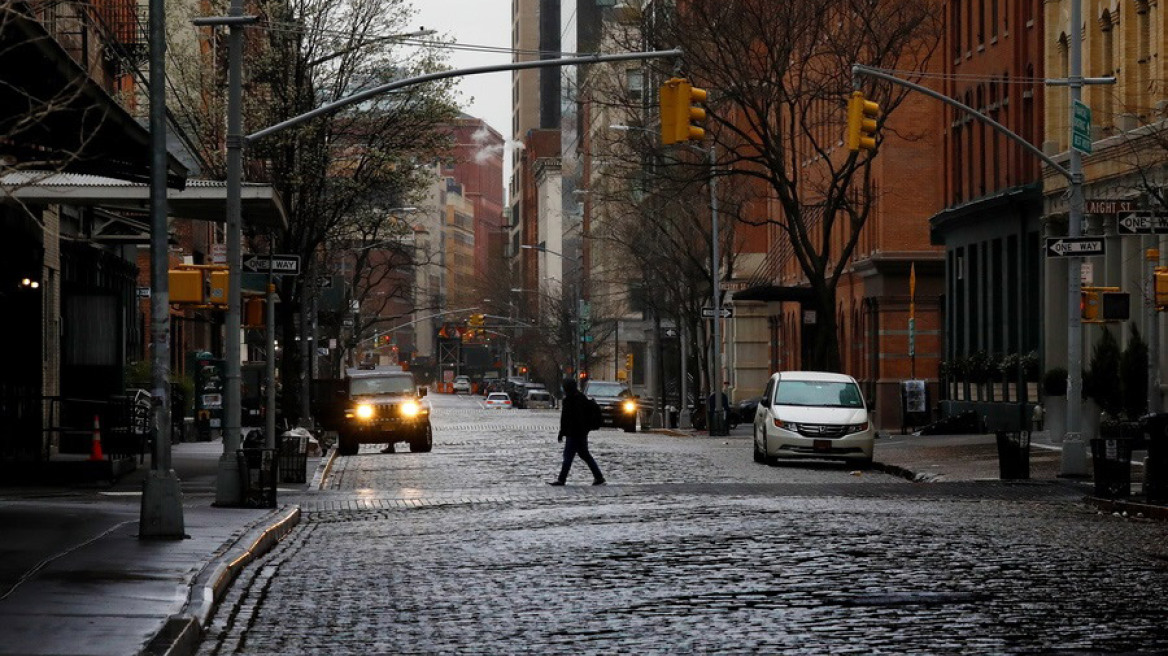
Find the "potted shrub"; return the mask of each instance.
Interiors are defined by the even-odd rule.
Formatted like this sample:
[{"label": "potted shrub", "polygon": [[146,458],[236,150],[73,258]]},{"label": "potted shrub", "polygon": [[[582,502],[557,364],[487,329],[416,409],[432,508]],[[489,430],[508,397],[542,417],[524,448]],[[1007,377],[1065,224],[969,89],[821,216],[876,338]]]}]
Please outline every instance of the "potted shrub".
[{"label": "potted shrub", "polygon": [[998,369],[1003,380],[1003,392],[1001,400],[1006,401],[1010,401],[1010,387],[1012,383],[1015,388],[1015,400],[1020,400],[1020,395],[1017,391],[1018,380],[1021,364],[1021,360],[1019,355],[1015,353],[1011,353],[1003,356],[998,362]]},{"label": "potted shrub", "polygon": [[953,388],[952,399],[969,401],[968,374],[968,358],[958,356],[949,362],[949,371]]},{"label": "potted shrub", "polygon": [[992,361],[991,356],[984,351],[980,350],[969,356],[967,363],[969,381],[975,385],[978,391],[977,400],[986,400],[985,385],[991,379]]},{"label": "potted shrub", "polygon": [[1040,382],[1040,359],[1037,351],[1031,351],[1020,356],[1019,360],[1026,392],[1023,401],[1038,401],[1038,396],[1037,384]]},{"label": "potted shrub", "polygon": [[1042,385],[1045,428],[1057,443],[1062,441],[1066,429],[1068,371],[1063,368],[1051,368],[1043,375]]}]

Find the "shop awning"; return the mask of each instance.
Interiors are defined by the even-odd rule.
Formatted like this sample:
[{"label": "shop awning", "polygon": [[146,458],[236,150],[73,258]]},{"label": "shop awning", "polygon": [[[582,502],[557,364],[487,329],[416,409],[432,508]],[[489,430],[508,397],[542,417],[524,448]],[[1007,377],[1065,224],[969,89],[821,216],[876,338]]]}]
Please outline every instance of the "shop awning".
[{"label": "shop awning", "polygon": [[[22,171],[0,176],[0,200],[33,205],[47,205],[54,204],[95,207],[111,212],[124,212],[140,220],[149,211],[150,191],[148,184],[98,176],[67,173],[41,173]],[[226,182],[189,179],[184,189],[167,189],[169,215],[175,218],[224,223],[226,219]],[[284,229],[289,225],[285,209],[275,189],[268,184],[244,183],[241,190],[243,224],[259,228]]]}]

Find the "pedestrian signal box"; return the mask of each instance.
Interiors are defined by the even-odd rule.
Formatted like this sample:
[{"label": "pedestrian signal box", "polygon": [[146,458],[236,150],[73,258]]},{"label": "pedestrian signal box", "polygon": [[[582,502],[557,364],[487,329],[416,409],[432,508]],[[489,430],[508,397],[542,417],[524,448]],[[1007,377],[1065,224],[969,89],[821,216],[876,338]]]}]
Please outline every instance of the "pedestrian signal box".
[{"label": "pedestrian signal box", "polygon": [[1155,280],[1154,278],[1155,287],[1154,291],[1155,295],[1155,301],[1157,309],[1161,311],[1168,309],[1168,268],[1158,268],[1155,273]]},{"label": "pedestrian signal box", "polygon": [[1130,317],[1130,293],[1121,292],[1119,287],[1083,287],[1081,291],[1081,320],[1086,323],[1103,323],[1128,321]]},{"label": "pedestrian signal box", "polygon": [[169,270],[168,274],[169,290],[169,303],[187,303],[202,304],[204,300],[203,273],[199,270]]}]

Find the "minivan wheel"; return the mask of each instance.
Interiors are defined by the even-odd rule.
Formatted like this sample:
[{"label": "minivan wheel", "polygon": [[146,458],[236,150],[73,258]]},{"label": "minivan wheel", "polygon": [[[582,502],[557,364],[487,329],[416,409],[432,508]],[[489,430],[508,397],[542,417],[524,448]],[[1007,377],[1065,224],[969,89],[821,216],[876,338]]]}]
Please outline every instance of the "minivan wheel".
[{"label": "minivan wheel", "polygon": [[759,449],[757,428],[755,429],[752,440],[753,454],[753,460],[757,463],[766,463],[765,453]]}]

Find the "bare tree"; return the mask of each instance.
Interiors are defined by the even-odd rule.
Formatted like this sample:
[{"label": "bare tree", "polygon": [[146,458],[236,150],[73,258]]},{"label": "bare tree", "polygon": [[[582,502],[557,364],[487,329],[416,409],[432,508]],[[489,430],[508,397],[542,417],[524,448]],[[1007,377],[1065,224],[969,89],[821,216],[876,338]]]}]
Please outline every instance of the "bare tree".
[{"label": "bare tree", "polygon": [[[728,0],[688,3],[675,9],[646,12],[639,32],[651,47],[680,47],[685,53],[683,74],[711,92],[708,104],[712,133],[719,150],[718,170],[740,181],[758,180],[780,211],[776,216],[739,217],[742,222],[777,225],[814,296],[821,323],[810,366],[838,371],[840,363],[836,317],[836,286],[847,269],[876,197],[870,156],[846,152],[841,146],[846,100],[855,85],[850,70],[854,63],[911,72],[924,70],[941,37],[941,5],[927,0],[813,0],[778,4],[770,0]],[[878,144],[883,141],[883,125],[905,98],[904,90],[864,78],[858,82],[868,97],[881,103]],[[655,72],[660,80],[678,72],[662,67]]]},{"label": "bare tree", "polygon": [[[451,81],[445,81],[384,95],[268,137],[249,149],[251,179],[269,180],[282,196],[291,226],[276,236],[277,252],[301,255],[302,275],[281,280],[281,310],[278,320],[283,343],[293,344],[297,335],[306,333],[309,320],[306,290],[324,270],[318,258],[332,240],[368,236],[384,229],[368,221],[373,212],[405,200],[428,182],[426,164],[438,159],[450,140],[440,126],[455,115]],[[410,33],[411,6],[404,0],[294,0],[290,2],[266,2],[259,6],[262,21],[248,33],[245,125],[250,132],[387,82],[440,68],[444,60],[432,50],[405,47],[394,35]],[[221,100],[215,92],[190,103],[190,125],[200,127],[211,161],[222,161],[219,131]],[[300,353],[286,349],[282,364],[285,416],[298,417],[301,373],[307,364]],[[358,273],[357,296],[378,285],[370,285],[380,269],[413,279],[402,271],[412,265],[391,257]],[[393,294],[398,300],[409,298],[402,284]],[[197,72],[192,86],[207,89]],[[376,259],[366,252],[365,265]],[[222,67],[222,57],[215,60],[215,69]]]}]

